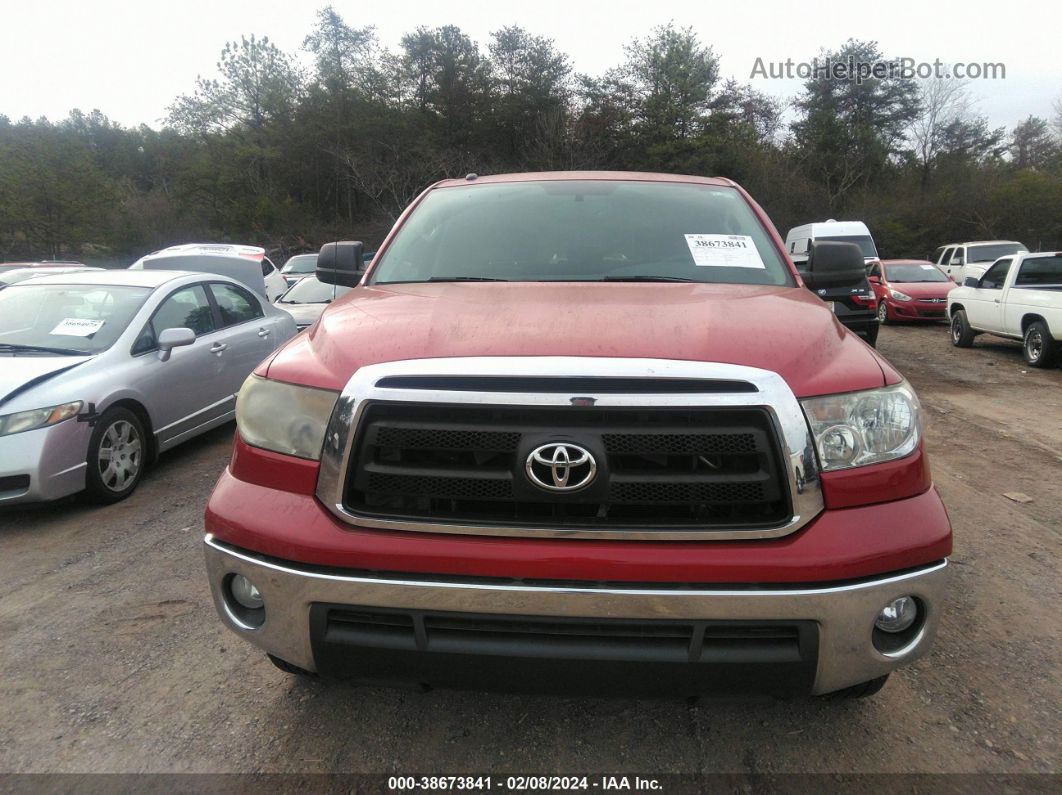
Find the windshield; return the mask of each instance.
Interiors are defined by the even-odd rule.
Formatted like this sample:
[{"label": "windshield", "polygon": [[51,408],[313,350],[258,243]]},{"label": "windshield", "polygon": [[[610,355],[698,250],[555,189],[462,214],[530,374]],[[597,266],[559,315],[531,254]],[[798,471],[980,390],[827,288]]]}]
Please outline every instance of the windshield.
[{"label": "windshield", "polygon": [[868,235],[861,236],[816,236],[815,241],[843,242],[856,244],[861,250],[864,258],[877,258],[878,254],[873,239]]},{"label": "windshield", "polygon": [[967,262],[993,262],[997,259],[1017,253],[1027,251],[1026,247],[1019,243],[1003,243],[999,244],[967,246]]},{"label": "windshield", "polygon": [[297,303],[301,304],[316,303],[326,303],[350,291],[350,287],[337,286],[324,283],[312,276],[299,281],[294,285],[279,299],[279,303]]},{"label": "windshield", "polygon": [[945,282],[949,281],[943,272],[930,263],[923,264],[891,264],[884,267],[887,280],[894,283]]},{"label": "windshield", "polygon": [[315,271],[318,254],[305,254],[291,257],[285,264],[281,270],[282,273],[291,274],[309,274]]},{"label": "windshield", "polygon": [[428,194],[404,223],[373,271],[372,283],[466,280],[509,281],[566,281],[649,280],[781,285],[794,284],[789,271],[768,233],[741,195],[733,188],[681,183],[601,181],[539,181],[477,185],[438,189]]},{"label": "windshield", "polygon": [[151,288],[141,287],[98,285],[40,285],[29,281],[0,291],[0,354],[15,352],[20,348],[45,349],[68,354],[97,353],[111,346],[124,330],[151,292]]}]

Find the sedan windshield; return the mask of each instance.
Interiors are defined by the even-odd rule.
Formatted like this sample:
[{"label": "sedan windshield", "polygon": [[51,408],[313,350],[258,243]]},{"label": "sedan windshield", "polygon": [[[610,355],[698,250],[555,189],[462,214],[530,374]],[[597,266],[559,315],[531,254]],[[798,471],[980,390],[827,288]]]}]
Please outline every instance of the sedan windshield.
[{"label": "sedan windshield", "polygon": [[299,281],[294,285],[279,299],[279,303],[300,304],[327,303],[348,292],[351,288],[326,284],[313,277],[309,277]]},{"label": "sedan windshield", "polygon": [[885,274],[888,281],[895,283],[945,282],[949,281],[943,272],[930,263],[923,264],[892,264],[885,266]]},{"label": "sedan windshield", "polygon": [[1027,251],[1026,247],[1018,243],[1004,243],[998,244],[969,246],[967,249],[967,262],[993,262],[1000,258],[1020,252]]},{"label": "sedan windshield", "polygon": [[472,185],[434,190],[416,207],[379,260],[371,278],[374,284],[437,281],[650,281],[793,285],[792,277],[768,232],[741,195],[732,188],[696,184],[612,181],[546,181]]},{"label": "sedan windshield", "polygon": [[0,354],[29,354],[52,353],[69,355],[92,354],[103,351],[116,341],[151,292],[150,288],[129,286],[36,284],[31,280],[0,291]]},{"label": "sedan windshield", "polygon": [[305,254],[291,257],[285,264],[281,270],[282,273],[289,274],[309,274],[315,271],[318,254]]}]

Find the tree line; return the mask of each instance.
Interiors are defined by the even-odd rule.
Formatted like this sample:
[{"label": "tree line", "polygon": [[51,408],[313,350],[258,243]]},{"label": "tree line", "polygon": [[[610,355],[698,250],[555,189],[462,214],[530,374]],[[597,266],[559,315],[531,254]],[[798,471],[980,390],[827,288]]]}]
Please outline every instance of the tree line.
[{"label": "tree line", "polygon": [[[1018,239],[1034,250],[1062,247],[1062,100],[1050,119],[1032,115],[1012,129],[993,128],[971,100],[969,83],[952,80],[809,80],[788,104],[721,74],[718,56],[694,29],[662,24],[626,46],[622,63],[597,76],[579,74],[553,41],[514,25],[492,32],[485,50],[457,27],[418,28],[402,37],[397,52],[381,46],[373,27],[350,27],[332,7],[325,7],[302,45],[312,69],[265,38],[245,37],[224,46],[214,76],[198,78],[189,93],[174,99],[162,129],[123,127],[99,112],[74,111],[63,121],[0,118],[0,259],[69,258],[120,265],[164,245],[197,240],[257,243],[283,255],[339,238],[360,238],[375,246],[407,203],[423,188],[440,178],[514,171],[570,169],[645,170],[731,177],[760,201],[783,234],[792,225],[830,218],[866,220],[885,256],[921,256],[947,241],[986,238]],[[850,40],[821,56],[869,62],[888,60],[875,42]]]}]

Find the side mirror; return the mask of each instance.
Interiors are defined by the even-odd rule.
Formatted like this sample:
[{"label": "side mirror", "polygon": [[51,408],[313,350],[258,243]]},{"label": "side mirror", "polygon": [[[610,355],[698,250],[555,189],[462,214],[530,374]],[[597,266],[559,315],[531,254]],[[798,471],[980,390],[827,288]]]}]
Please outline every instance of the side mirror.
[{"label": "side mirror", "polygon": [[867,276],[867,281],[872,284],[879,285],[882,283],[879,277],[875,275]]},{"label": "side mirror", "polygon": [[356,287],[360,282],[365,270],[363,259],[363,243],[359,241],[344,241],[325,244],[320,250],[317,261],[315,274],[317,279],[323,283],[348,287]]},{"label": "side mirror", "polygon": [[975,288],[979,286],[979,278],[971,276],[969,276],[964,279],[963,286]]},{"label": "side mirror", "polygon": [[193,344],[196,339],[195,332],[189,328],[179,327],[166,329],[159,334],[157,344],[159,352],[159,359],[164,362],[169,360],[173,348],[187,346]]},{"label": "side mirror", "polygon": [[857,287],[865,286],[867,282],[865,265],[861,249],[856,244],[830,241],[816,241],[811,245],[806,271],[801,271],[806,287],[815,290],[830,288]]}]

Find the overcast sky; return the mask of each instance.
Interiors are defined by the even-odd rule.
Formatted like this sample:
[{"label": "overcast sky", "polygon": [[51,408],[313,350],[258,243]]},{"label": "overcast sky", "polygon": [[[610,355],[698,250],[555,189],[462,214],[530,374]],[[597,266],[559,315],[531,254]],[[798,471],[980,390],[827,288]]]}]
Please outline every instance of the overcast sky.
[{"label": "overcast sky", "polygon": [[[532,32],[552,37],[580,71],[596,75],[621,61],[623,44],[661,22],[691,25],[720,57],[723,76],[747,81],[758,56],[767,61],[809,61],[822,45],[834,49],[850,37],[878,40],[885,55],[943,62],[1003,62],[1007,79],[973,81],[972,93],[993,126],[1014,124],[1030,114],[1052,117],[1052,103],[1062,96],[1062,4],[1013,0],[1004,3],[909,1],[852,4],[759,0],[723,3],[706,0],[635,2],[588,0],[480,0],[363,2],[336,0],[333,4],[351,26],[375,25],[383,44],[395,49],[402,34],[422,25],[457,24],[485,49],[490,32],[503,25],[518,23]],[[266,35],[287,52],[297,53],[322,0],[178,0],[168,3],[120,0],[0,0],[0,115],[63,118],[71,108],[97,109],[125,125],[145,123],[158,127],[174,97],[192,91],[196,75],[212,76],[223,43],[244,34]],[[799,81],[754,79],[753,86],[786,98],[799,91]]]}]

